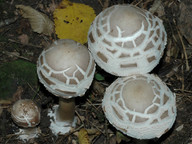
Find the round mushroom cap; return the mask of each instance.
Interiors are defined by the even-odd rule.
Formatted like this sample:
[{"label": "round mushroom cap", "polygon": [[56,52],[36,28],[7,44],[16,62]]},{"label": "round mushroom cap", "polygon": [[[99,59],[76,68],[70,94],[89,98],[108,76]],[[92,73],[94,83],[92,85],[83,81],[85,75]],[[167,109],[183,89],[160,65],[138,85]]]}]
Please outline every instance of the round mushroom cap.
[{"label": "round mushroom cap", "polygon": [[169,88],[160,80],[160,78],[152,74],[139,74],[137,75],[132,75],[127,77],[121,78],[116,79],[107,89],[103,99],[102,106],[104,112],[106,116],[109,121],[114,127],[122,132],[127,135],[138,139],[145,139],[158,138],[169,130],[172,126],[176,118],[176,105],[175,94],[171,92]]},{"label": "round mushroom cap", "polygon": [[23,100],[19,100],[15,102],[12,106],[11,111],[11,116],[13,120],[18,126],[26,128],[33,127],[37,126],[40,122],[40,109],[37,105],[36,103],[29,99],[21,99]]},{"label": "round mushroom cap", "polygon": [[103,11],[96,17],[91,26],[88,33],[88,47],[92,54],[97,64],[103,69],[107,72],[117,76],[127,76],[131,74],[142,74],[150,72],[158,63],[163,54],[167,39],[167,35],[162,22],[159,18],[153,15],[149,12],[145,10],[132,5],[115,5],[108,8]]},{"label": "round mushroom cap", "polygon": [[86,91],[88,89],[92,82],[95,70],[95,63],[92,56],[88,50],[85,46],[80,44],[73,40],[67,39],[63,39],[61,40],[55,41],[48,49],[44,50],[43,51],[39,57],[37,64],[37,73],[40,81],[46,88],[49,91],[56,96],[64,98],[69,98],[78,96],[82,96]]}]

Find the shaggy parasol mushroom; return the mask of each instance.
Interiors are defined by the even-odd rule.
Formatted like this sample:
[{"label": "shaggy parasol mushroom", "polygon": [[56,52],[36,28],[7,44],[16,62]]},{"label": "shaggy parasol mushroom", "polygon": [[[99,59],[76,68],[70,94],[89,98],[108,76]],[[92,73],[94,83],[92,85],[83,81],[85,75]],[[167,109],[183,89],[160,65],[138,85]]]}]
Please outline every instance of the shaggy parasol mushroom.
[{"label": "shaggy parasol mushroom", "polygon": [[150,72],[158,63],[163,54],[167,39],[167,35],[162,22],[159,18],[153,15],[149,12],[145,10],[132,5],[115,5],[108,8],[103,11],[96,17],[91,26],[88,33],[88,47],[92,54],[97,64],[103,69],[109,73],[118,76],[126,76],[132,74],[140,74]]},{"label": "shaggy parasol mushroom", "polygon": [[152,74],[139,74],[137,75],[133,75],[115,80],[107,89],[102,103],[103,110],[106,116],[109,121],[115,128],[119,130],[125,134],[134,138],[141,139],[145,139],[158,138],[169,130],[172,126],[176,118],[176,105],[175,96],[165,84],[156,76]]},{"label": "shaggy parasol mushroom", "polygon": [[51,121],[50,127],[53,133],[56,135],[59,133],[64,134],[68,132],[75,122],[74,114],[75,112],[75,106],[74,97],[83,96],[87,89],[88,89],[92,82],[95,70],[95,64],[91,54],[85,46],[72,40],[67,39],[63,39],[54,42],[48,49],[44,50],[39,57],[37,64],[37,71],[40,82],[45,86],[47,90],[56,96],[60,97],[59,102],[59,106],[55,106],[53,112],[49,110],[49,116],[53,117],[54,121]]},{"label": "shaggy parasol mushroom", "polygon": [[21,127],[20,131],[17,133],[19,136],[19,138],[23,140],[23,141],[28,140],[32,138],[34,138],[38,136],[39,130],[36,126],[40,123],[40,109],[34,101],[29,99],[22,99],[17,101],[12,105],[11,110],[11,116],[14,123]]}]

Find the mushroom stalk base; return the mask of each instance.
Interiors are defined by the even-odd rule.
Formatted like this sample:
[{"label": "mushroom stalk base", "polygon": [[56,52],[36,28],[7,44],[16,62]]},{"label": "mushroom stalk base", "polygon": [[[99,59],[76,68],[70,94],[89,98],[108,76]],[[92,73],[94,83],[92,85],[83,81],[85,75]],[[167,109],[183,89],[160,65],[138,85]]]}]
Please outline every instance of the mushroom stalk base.
[{"label": "mushroom stalk base", "polygon": [[71,128],[76,126],[77,119],[74,117],[75,118],[71,121],[64,121],[58,120],[57,116],[59,107],[59,105],[55,105],[54,107],[53,105],[53,108],[48,110],[48,116],[52,117],[50,119],[50,121],[51,123],[49,128],[51,129],[53,134],[56,135],[60,134],[64,134],[68,133],[71,129]]},{"label": "mushroom stalk base", "polygon": [[22,140],[23,142],[27,142],[29,140],[33,138],[37,138],[41,132],[40,128],[39,127],[36,127],[32,128],[21,128],[18,130],[20,131],[14,134],[18,135],[18,139]]}]

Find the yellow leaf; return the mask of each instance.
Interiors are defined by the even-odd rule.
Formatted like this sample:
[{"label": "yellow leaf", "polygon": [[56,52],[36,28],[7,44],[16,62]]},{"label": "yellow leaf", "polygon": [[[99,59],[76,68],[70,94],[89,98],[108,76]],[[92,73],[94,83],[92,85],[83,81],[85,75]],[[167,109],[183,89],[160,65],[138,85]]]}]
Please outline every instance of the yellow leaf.
[{"label": "yellow leaf", "polygon": [[83,128],[79,131],[78,136],[79,144],[90,144],[89,139],[88,133],[86,129]]},{"label": "yellow leaf", "polygon": [[59,8],[55,9],[54,13],[55,31],[59,39],[71,39],[81,43],[82,44],[86,43],[87,41],[87,34],[90,26],[96,15],[95,16],[95,11],[90,6],[82,4],[77,3],[73,3],[67,0],[63,0],[60,5]]},{"label": "yellow leaf", "polygon": [[20,5],[16,5],[16,8],[18,8],[22,10],[23,12],[22,17],[23,15],[23,17],[28,19],[32,28],[34,32],[46,34],[44,35],[51,35],[53,31],[53,27],[54,27],[53,23],[48,17],[48,16],[42,13],[41,13],[34,9],[29,6]]}]

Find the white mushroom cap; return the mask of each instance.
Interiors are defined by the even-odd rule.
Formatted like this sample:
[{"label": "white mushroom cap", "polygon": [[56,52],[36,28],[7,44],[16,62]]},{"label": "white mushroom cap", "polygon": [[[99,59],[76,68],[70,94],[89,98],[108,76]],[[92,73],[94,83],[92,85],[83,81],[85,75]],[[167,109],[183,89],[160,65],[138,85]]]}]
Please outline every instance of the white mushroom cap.
[{"label": "white mushroom cap", "polygon": [[85,46],[72,40],[66,39],[62,39],[64,40],[59,40],[54,42],[48,49],[44,50],[43,51],[39,57],[37,64],[37,72],[41,83],[43,83],[46,88],[52,93],[57,96],[65,98],[69,98],[77,96],[82,96],[86,91],[88,89],[92,82],[95,70],[95,64],[91,54]]},{"label": "white mushroom cap", "polygon": [[19,100],[14,103],[11,109],[11,116],[14,122],[19,126],[26,128],[33,127],[37,126],[40,122],[40,109],[35,102],[31,101],[33,100],[27,99],[21,99],[23,100]]},{"label": "white mushroom cap", "polygon": [[175,96],[165,84],[156,76],[152,74],[142,74],[144,75],[137,74],[139,75],[134,75],[122,78],[119,78],[112,83],[107,89],[102,103],[103,110],[106,116],[109,121],[114,127],[122,132],[127,135],[138,139],[149,139],[157,137],[158,138],[169,130],[172,126],[176,118],[176,105]]},{"label": "white mushroom cap", "polygon": [[97,64],[103,69],[109,73],[119,76],[126,76],[132,74],[141,74],[150,72],[158,63],[163,54],[167,39],[167,37],[162,21],[158,17],[154,16],[149,12],[132,5],[115,5],[104,10],[96,17],[91,26],[88,33],[88,47],[92,54]]}]

